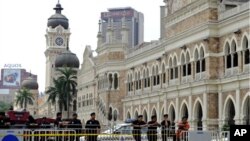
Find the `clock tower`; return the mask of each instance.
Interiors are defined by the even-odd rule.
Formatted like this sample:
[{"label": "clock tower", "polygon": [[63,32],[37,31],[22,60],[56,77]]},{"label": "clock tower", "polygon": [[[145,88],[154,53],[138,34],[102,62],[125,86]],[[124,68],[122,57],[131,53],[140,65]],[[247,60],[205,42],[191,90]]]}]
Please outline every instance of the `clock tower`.
[{"label": "clock tower", "polygon": [[63,9],[61,6],[62,5],[58,2],[56,5],[55,9],[54,7],[55,12],[48,20],[46,32],[45,38],[46,36],[46,48],[45,52],[46,60],[46,80],[45,89],[47,90],[48,87],[53,85],[53,78],[55,75],[55,62],[56,56],[60,54],[64,51],[66,50],[69,40],[71,32],[70,34],[70,32],[68,19],[61,13]]}]

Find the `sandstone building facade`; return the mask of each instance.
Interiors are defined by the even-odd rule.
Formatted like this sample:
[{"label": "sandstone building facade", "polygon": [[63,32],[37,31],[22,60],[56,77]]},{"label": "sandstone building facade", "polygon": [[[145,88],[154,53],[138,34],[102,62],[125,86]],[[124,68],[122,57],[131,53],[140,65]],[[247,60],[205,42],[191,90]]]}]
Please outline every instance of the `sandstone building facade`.
[{"label": "sandstone building facade", "polygon": [[[78,114],[85,120],[89,119],[89,114],[94,111],[98,114],[98,118],[104,124],[108,123],[108,119],[119,121],[121,122],[128,118],[134,118],[140,114],[144,114],[144,120],[148,121],[151,115],[157,115],[159,121],[164,114],[168,113],[171,121],[174,123],[180,120],[182,116],[187,116],[193,129],[200,127],[204,129],[219,128],[226,124],[250,124],[250,101],[249,80],[250,64],[249,49],[250,33],[249,24],[250,4],[249,0],[239,0],[235,1],[225,0],[220,1],[214,0],[165,0],[165,6],[160,9],[166,13],[162,17],[161,27],[164,27],[161,39],[142,44],[133,50],[127,50],[127,31],[125,23],[122,31],[122,39],[118,41],[113,38],[108,42],[102,42],[102,32],[98,33],[97,51],[98,55],[94,58],[92,48],[87,46],[83,55],[83,62],[81,68],[78,73]],[[112,35],[112,26],[111,26],[106,34]]]}]

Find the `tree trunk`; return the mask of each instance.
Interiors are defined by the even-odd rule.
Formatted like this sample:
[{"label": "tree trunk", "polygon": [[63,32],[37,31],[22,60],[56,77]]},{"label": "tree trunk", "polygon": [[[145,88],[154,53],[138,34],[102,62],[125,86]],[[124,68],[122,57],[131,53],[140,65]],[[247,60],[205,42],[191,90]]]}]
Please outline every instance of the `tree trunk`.
[{"label": "tree trunk", "polygon": [[25,111],[27,107],[27,100],[26,98],[24,102],[25,102],[24,105],[25,103],[24,107]]}]

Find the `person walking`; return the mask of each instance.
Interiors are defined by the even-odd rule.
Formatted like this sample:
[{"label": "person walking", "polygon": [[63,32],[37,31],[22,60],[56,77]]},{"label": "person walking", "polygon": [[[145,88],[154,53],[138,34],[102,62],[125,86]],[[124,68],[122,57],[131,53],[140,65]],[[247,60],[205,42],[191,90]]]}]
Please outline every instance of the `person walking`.
[{"label": "person walking", "polygon": [[168,118],[168,114],[164,114],[164,118],[162,122],[161,123],[161,129],[162,141],[167,141],[167,138],[169,137],[170,131],[169,133],[170,129],[170,124],[171,124],[169,119]]},{"label": "person walking", "polygon": [[91,113],[90,116],[91,116],[90,120],[87,121],[85,126],[86,130],[86,141],[97,141],[97,139],[98,135],[97,135],[100,131],[100,127],[101,129],[99,121],[95,119],[96,117],[95,113]]},{"label": "person walking", "polygon": [[141,141],[141,129],[142,127],[146,127],[147,126],[146,122],[145,122],[141,119],[144,117],[141,115],[139,115],[137,119],[138,120],[136,120],[132,123],[133,129],[132,134],[133,132],[133,136],[136,141]]},{"label": "person walking", "polygon": [[154,116],[151,116],[151,121],[148,122],[148,129],[147,133],[148,141],[157,141],[157,127],[161,126],[160,125],[157,121],[157,119],[156,115],[152,115]]}]

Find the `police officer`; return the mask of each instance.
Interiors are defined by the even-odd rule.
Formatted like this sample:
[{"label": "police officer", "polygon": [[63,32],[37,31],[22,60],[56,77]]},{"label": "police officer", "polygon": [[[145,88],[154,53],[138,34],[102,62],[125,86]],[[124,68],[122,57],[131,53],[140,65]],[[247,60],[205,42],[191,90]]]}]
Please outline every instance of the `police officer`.
[{"label": "police officer", "polygon": [[133,129],[132,134],[133,132],[133,136],[136,141],[141,141],[141,129],[142,127],[146,127],[147,125],[145,124],[147,123],[142,120],[143,116],[141,115],[139,115],[137,119],[138,120],[136,120],[132,123]]},{"label": "police officer", "polygon": [[168,118],[168,114],[164,114],[164,118],[162,122],[161,123],[162,130],[161,131],[162,137],[162,141],[167,141],[167,137],[169,137],[170,124],[171,124],[169,119]]},{"label": "police officer", "polygon": [[87,121],[85,126],[86,130],[87,137],[86,135],[86,137],[87,141],[97,141],[97,140],[98,135],[96,134],[100,132],[100,127],[101,129],[99,121],[95,119],[95,115],[96,117],[95,113],[91,113],[90,116],[91,116],[90,120]]},{"label": "police officer", "polygon": [[59,111],[56,115],[56,119],[54,123],[55,127],[62,128],[62,113],[60,112]]},{"label": "police officer", "polygon": [[148,141],[157,141],[157,127],[161,125],[157,122],[157,118],[156,115],[152,115],[154,116],[151,116],[151,121],[148,122],[148,130],[147,134],[148,138]]},{"label": "police officer", "polygon": [[69,126],[67,127],[75,129],[77,136],[76,137],[76,141],[79,141],[80,140],[80,136],[79,135],[81,132],[82,124],[80,120],[78,118],[77,120],[77,115],[75,112],[72,116],[72,120],[69,122]]}]

